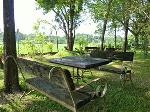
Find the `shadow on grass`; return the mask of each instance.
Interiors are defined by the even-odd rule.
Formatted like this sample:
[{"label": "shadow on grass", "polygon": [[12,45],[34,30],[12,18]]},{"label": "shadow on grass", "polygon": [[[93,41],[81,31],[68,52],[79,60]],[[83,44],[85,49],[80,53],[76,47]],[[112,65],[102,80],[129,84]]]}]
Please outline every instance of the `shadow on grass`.
[{"label": "shadow on grass", "polygon": [[20,104],[19,104],[17,100],[16,102],[16,98],[18,97],[15,97],[19,95],[15,94],[6,94],[1,91],[0,96],[0,105],[2,105],[0,108],[0,112],[12,112],[10,111],[15,112],[20,112],[20,108],[21,108]]},{"label": "shadow on grass", "polygon": [[1,68],[0,70],[0,80],[3,80],[4,76],[3,70]]},{"label": "shadow on grass", "polygon": [[57,103],[54,103],[56,102],[49,100],[51,99],[45,98],[43,99],[38,101],[38,100],[30,102],[32,103],[31,104],[27,105],[25,109],[24,108],[24,112],[72,112],[70,111],[66,108],[62,106]]},{"label": "shadow on grass", "polygon": [[119,86],[119,82],[117,81],[110,82],[112,81],[109,82],[110,85],[108,89],[106,104],[107,102],[107,111],[110,112],[136,112],[134,111],[139,112],[149,112],[150,110],[150,96],[148,96],[144,93],[148,93],[146,92],[150,91],[149,88],[143,87],[142,88],[138,86],[138,83],[135,83],[133,84],[137,86],[134,86],[129,83],[128,83],[123,87]]},{"label": "shadow on grass", "polygon": [[[54,103],[56,102],[52,103],[54,102],[50,100],[47,100],[43,101],[32,101],[32,104],[25,109],[23,110],[26,112],[42,112],[40,111],[45,112],[73,112],[69,110],[66,108],[61,106],[61,105]],[[84,106],[77,111],[80,112],[96,112],[97,108],[99,108],[98,106],[100,105],[101,107],[100,100],[100,99],[95,100],[97,101],[93,101]]]}]

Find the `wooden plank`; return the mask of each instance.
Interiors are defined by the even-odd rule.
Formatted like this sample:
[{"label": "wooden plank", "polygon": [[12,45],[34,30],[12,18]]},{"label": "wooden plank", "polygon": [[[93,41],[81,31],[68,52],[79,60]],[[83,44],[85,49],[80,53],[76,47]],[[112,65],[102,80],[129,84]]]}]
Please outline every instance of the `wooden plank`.
[{"label": "wooden plank", "polygon": [[[46,72],[43,73],[45,74],[44,76],[48,76],[43,78],[43,75],[41,77],[37,77],[31,78],[26,80],[27,85],[33,89],[45,95],[51,99],[51,100],[55,101],[60,104],[73,111],[76,112],[77,109],[80,108],[91,101],[91,96],[90,94],[82,93],[78,91],[75,90],[75,87],[72,79],[71,76],[70,72],[67,70],[63,70],[62,68],[58,67],[54,67],[51,69],[47,69],[45,70],[49,70],[50,74]],[[40,66],[40,69],[41,67],[43,71],[45,68],[44,69]],[[90,91],[89,89],[88,93]],[[37,70],[36,72],[38,72]]]},{"label": "wooden plank", "polygon": [[45,95],[50,98],[50,99],[55,101],[59,103],[64,106],[73,111],[75,110],[75,108],[70,95],[69,93],[70,92],[65,89],[67,88],[63,88],[53,84],[49,81],[45,79],[39,78],[36,77],[36,78],[27,79],[26,81],[28,86],[37,91]]},{"label": "wooden plank", "polygon": [[120,74],[124,74],[125,73],[125,69],[122,67],[119,68],[107,65],[103,65],[105,66],[99,66],[98,69],[99,70],[108,72]]}]

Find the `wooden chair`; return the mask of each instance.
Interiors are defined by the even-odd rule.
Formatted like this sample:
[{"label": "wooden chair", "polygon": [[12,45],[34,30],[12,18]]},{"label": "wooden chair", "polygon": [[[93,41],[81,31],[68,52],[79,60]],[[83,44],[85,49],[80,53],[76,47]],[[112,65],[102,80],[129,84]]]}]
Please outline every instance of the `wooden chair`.
[{"label": "wooden chair", "polygon": [[[59,67],[53,67],[47,75],[49,78],[43,77],[38,77],[30,78],[26,80],[26,84],[33,89],[45,95],[51,99],[51,100],[55,101],[60,104],[73,111],[73,112],[77,112],[77,110],[86,104],[90,102],[91,102],[91,100],[95,99],[94,95],[97,97],[104,97],[107,89],[107,85],[105,86],[103,91],[98,91],[93,95],[94,92],[86,92],[85,93],[84,88],[79,89],[75,89],[75,86],[71,77],[71,76],[70,72]],[[89,90],[93,91],[92,88]]]}]

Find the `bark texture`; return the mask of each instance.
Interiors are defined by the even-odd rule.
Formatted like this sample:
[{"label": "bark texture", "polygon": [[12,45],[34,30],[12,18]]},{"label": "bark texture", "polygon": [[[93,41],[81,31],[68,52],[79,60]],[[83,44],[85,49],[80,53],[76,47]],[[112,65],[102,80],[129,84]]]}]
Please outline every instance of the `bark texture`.
[{"label": "bark texture", "polygon": [[4,27],[4,36],[3,40],[4,44],[4,61],[5,59],[4,66],[4,80],[5,92],[12,93],[10,92],[16,91],[20,91],[19,81],[18,76],[18,71],[17,66],[13,59],[16,59],[17,58],[16,49],[16,45],[15,30],[14,13],[14,0],[3,0],[3,11]]}]

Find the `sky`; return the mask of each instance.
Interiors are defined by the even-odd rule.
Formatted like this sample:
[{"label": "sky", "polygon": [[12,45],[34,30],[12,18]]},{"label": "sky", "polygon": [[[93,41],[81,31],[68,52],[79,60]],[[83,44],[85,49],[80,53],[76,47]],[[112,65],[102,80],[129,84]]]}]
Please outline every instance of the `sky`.
[{"label": "sky", "polygon": [[[42,10],[36,10],[37,6],[35,0],[14,0],[14,8],[15,22],[15,26],[17,30],[18,28],[20,32],[27,34],[33,33],[33,24],[39,19],[45,19],[50,21],[52,20],[54,16],[53,13],[50,13],[46,15],[44,15]],[[95,29],[96,31],[96,25],[98,24],[93,23],[91,19],[90,20],[90,16],[89,14],[85,14],[83,15],[87,15],[83,17],[85,18],[83,19],[86,20],[82,23],[81,24],[76,31],[76,33],[95,34],[94,33]],[[0,0],[0,29],[3,31],[3,0]],[[60,31],[59,30],[58,35],[64,35],[62,31]]]}]

